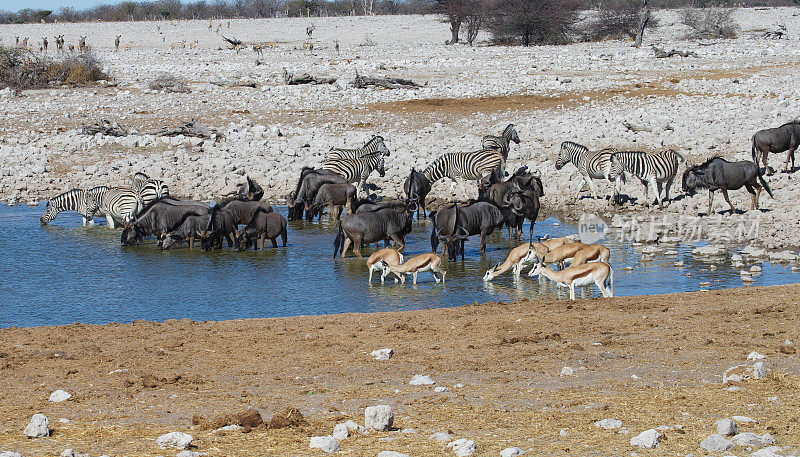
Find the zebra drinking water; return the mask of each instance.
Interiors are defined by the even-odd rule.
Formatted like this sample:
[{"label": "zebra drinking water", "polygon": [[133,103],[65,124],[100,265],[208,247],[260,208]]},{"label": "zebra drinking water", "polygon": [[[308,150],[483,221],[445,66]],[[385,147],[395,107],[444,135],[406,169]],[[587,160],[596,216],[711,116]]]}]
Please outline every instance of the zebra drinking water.
[{"label": "zebra drinking water", "polygon": [[507,160],[510,149],[510,141],[518,144],[520,143],[520,139],[516,130],[514,124],[509,124],[504,130],[500,136],[488,135],[484,136],[482,140],[482,149],[496,149],[502,154],[504,162]]},{"label": "zebra drinking water", "polygon": [[566,141],[561,144],[558,158],[555,167],[558,170],[568,163],[575,165],[582,176],[582,180],[577,190],[576,199],[579,197],[584,185],[588,183],[593,198],[598,198],[594,184],[592,179],[605,179],[612,180],[609,174],[611,165],[611,155],[616,150],[609,148],[596,151],[591,151],[585,146],[570,141]]},{"label": "zebra drinking water", "polygon": [[[616,179],[626,172],[636,176],[645,186],[644,195],[646,204],[650,206],[649,191],[651,187],[656,199],[660,207],[663,201],[661,197],[662,185],[666,182],[665,193],[665,199],[669,200],[669,190],[677,174],[679,163],[686,161],[686,157],[678,151],[672,149],[651,154],[637,151],[623,151],[612,153],[609,179]],[[619,200],[619,186],[615,184],[615,201]]]},{"label": "zebra drinking water", "polygon": [[383,155],[370,155],[363,158],[355,159],[328,159],[321,165],[321,169],[332,171],[344,177],[348,183],[357,183],[357,195],[360,196],[363,190],[368,177],[373,170],[377,170],[381,177],[385,177],[385,163]]},{"label": "zebra drinking water", "polygon": [[73,189],[56,196],[48,200],[44,214],[40,217],[40,223],[45,226],[54,219],[60,212],[72,210],[76,211],[83,216],[83,224],[84,226],[92,220],[94,214],[99,208],[98,203],[89,192],[82,189]]},{"label": "zebra drinking water", "polygon": [[134,220],[139,213],[145,206],[142,202],[139,192],[130,187],[118,187],[111,188],[101,194],[101,198],[99,202],[100,211],[106,215],[106,219],[109,227],[114,228],[127,224]]},{"label": "zebra drinking water", "polygon": [[505,162],[500,150],[492,149],[483,149],[478,151],[470,152],[445,153],[441,155],[424,169],[423,174],[431,184],[445,177],[452,179],[451,192],[455,191],[456,183],[455,178],[461,178],[469,180],[478,180],[492,173],[495,169],[499,169],[502,174]]},{"label": "zebra drinking water", "polygon": [[386,157],[390,155],[390,152],[384,142],[384,138],[381,136],[375,136],[360,148],[353,149],[335,148],[331,148],[326,155],[326,160],[337,159],[361,159],[371,155],[380,155]]}]

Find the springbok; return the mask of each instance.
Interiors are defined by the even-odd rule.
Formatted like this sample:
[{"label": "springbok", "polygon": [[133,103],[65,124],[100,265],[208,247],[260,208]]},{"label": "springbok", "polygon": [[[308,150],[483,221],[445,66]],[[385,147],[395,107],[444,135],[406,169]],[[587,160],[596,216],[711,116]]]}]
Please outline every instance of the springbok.
[{"label": "springbok", "polygon": [[496,263],[493,267],[487,270],[483,278],[483,281],[487,282],[492,280],[512,268],[515,280],[519,280],[522,268],[532,260],[530,254],[532,251],[532,247],[531,243],[523,243],[512,250],[505,261]]},{"label": "springbok", "polygon": [[608,263],[610,256],[610,250],[604,246],[597,244],[593,244],[577,252],[574,256],[570,266],[576,266],[588,263],[589,262],[598,261]]},{"label": "springbok", "polygon": [[553,250],[562,245],[575,242],[576,240],[568,236],[564,236],[566,237],[561,237],[549,239],[540,239],[539,243],[545,246],[550,250]]},{"label": "springbok", "polygon": [[[560,246],[551,250],[547,250],[546,246],[533,242],[535,249],[528,255],[532,258],[528,261],[537,265],[542,264],[557,264],[559,269],[563,269],[564,262],[571,262],[575,255],[581,250],[589,246],[580,242],[571,242]],[[534,276],[535,265],[528,274],[529,277]]]},{"label": "springbok", "polygon": [[[390,273],[390,270],[384,268],[381,261],[383,261],[390,265],[399,265],[403,263],[404,259],[403,255],[394,249],[389,248],[385,248],[371,254],[367,260],[367,266],[369,270],[369,278],[368,282],[371,284],[372,276],[374,271],[381,271],[381,283],[383,284],[386,276]],[[395,274],[395,283],[400,275]]]},{"label": "springbok", "polygon": [[[549,266],[539,263],[534,269],[534,274],[542,275],[555,282],[558,287],[568,287],[570,291],[570,299],[575,301],[575,286],[586,286],[594,283],[598,288],[604,297],[614,297],[613,276],[613,271],[609,265],[603,262],[593,262],[577,266],[573,266],[559,271],[553,271]],[[610,284],[610,291],[609,289],[606,284]]]},{"label": "springbok", "polygon": [[418,272],[430,271],[438,284],[440,278],[437,278],[436,273],[442,274],[441,282],[444,283],[446,274],[446,270],[441,267],[442,258],[434,253],[426,253],[409,259],[406,263],[397,265],[391,265],[382,259],[380,262],[383,269],[387,269],[400,277],[402,283],[404,284],[405,280],[404,274],[413,274],[413,284],[416,285],[417,279]]},{"label": "springbok", "polygon": [[115,52],[119,52],[120,40],[122,35],[116,35],[115,42]]}]

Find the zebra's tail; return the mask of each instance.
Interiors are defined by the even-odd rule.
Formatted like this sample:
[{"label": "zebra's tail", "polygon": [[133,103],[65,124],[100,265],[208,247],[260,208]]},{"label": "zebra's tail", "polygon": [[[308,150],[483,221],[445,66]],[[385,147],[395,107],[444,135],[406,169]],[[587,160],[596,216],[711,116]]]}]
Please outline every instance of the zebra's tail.
[{"label": "zebra's tail", "polygon": [[341,222],[337,222],[337,228],[338,230],[337,235],[334,241],[334,249],[333,258],[336,258],[337,254],[339,251],[343,243],[343,231],[342,229]]}]

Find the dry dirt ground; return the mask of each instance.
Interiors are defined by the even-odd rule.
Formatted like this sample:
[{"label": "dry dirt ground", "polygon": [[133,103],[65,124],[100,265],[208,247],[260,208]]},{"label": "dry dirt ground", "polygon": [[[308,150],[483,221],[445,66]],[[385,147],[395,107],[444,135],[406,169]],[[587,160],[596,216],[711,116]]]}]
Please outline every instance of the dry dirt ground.
[{"label": "dry dirt ground", "polygon": [[[416,430],[377,432],[341,441],[342,455],[375,456],[379,451],[394,450],[416,456],[453,454],[427,436],[436,431],[451,430],[456,436],[476,440],[479,455],[497,455],[504,447],[519,446],[532,455],[666,455],[703,454],[698,443],[714,431],[715,420],[743,414],[759,421],[740,430],[772,434],[785,453],[800,451],[800,364],[792,346],[781,348],[786,339],[800,340],[799,285],[656,296],[585,300],[494,303],[422,311],[209,322],[179,321],[0,329],[0,450],[15,450],[25,456],[58,455],[65,447],[96,455],[170,456],[178,451],[159,449],[154,440],[163,433],[181,431],[193,434],[197,450],[215,456],[321,455],[321,451],[308,449],[310,436],[330,434],[335,424],[350,419],[363,423],[364,407],[389,403],[396,412],[395,428]],[[288,406],[298,408],[309,422],[304,426],[280,429],[257,428],[224,434],[192,427],[193,414],[211,416],[255,408],[268,420]],[[726,369],[744,361],[753,349],[766,356],[768,379],[741,383],[743,390],[730,392],[720,379]],[[629,438],[649,428],[675,425],[653,452],[633,449]],[[45,413],[51,421],[51,438],[28,440],[22,431],[33,413]],[[602,430],[593,423],[604,418],[620,418],[629,433]],[[373,361],[368,352],[383,347],[394,348],[395,354],[388,362]],[[75,396],[64,403],[50,403],[47,396],[56,389],[67,390]],[[414,374],[430,375],[436,382],[435,386],[409,386]],[[574,376],[559,375],[564,365],[575,368]],[[750,454],[739,446],[731,451],[735,455]],[[448,387],[448,392],[435,393],[436,386]]]}]

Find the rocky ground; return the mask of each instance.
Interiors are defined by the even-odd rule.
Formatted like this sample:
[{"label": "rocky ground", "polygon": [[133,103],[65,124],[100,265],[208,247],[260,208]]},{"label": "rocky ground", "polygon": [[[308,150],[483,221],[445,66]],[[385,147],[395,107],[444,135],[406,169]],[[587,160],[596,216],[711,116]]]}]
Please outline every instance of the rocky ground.
[{"label": "rocky ground", "polygon": [[[156,439],[170,432],[188,433],[193,438],[190,451],[216,456],[249,456],[324,455],[319,449],[309,449],[313,437],[332,435],[335,426],[353,420],[347,439],[337,430],[340,455],[373,456],[388,450],[412,456],[457,455],[445,445],[460,439],[474,442],[477,456],[497,456],[503,449],[517,447],[532,455],[700,455],[727,448],[727,455],[781,456],[800,455],[798,328],[800,289],[795,285],[642,297],[565,301],[547,299],[418,311],[211,322],[179,321],[0,329],[0,451],[14,451],[26,456],[58,455],[65,449],[94,457],[102,455],[174,456],[178,449],[161,449]],[[360,433],[368,406],[390,405],[395,419],[390,429]],[[46,415],[51,436],[29,439],[23,432],[34,414]],[[389,360],[375,360],[370,353],[383,347],[394,350]],[[630,441],[652,428],[635,443],[658,443],[652,451]],[[734,437],[729,423],[717,424],[721,419],[733,419],[738,428]],[[231,422],[246,427],[217,430]],[[304,419],[285,411],[296,408]]]},{"label": "rocky ground", "polygon": [[[373,177],[384,195],[397,196],[411,167],[423,168],[442,152],[476,150],[482,135],[499,132],[509,121],[517,124],[522,143],[511,150],[509,169],[524,164],[543,171],[546,193],[544,204],[555,211],[576,216],[588,210],[610,218],[618,213],[693,215],[705,210],[706,197],[679,198],[663,211],[643,210],[640,185],[631,182],[624,189],[635,201],[620,209],[584,198],[574,201],[579,178],[573,166],[556,172],[553,159],[562,140],[573,140],[593,148],[612,147],[652,151],[667,148],[680,149],[695,163],[713,154],[739,159],[749,158],[750,136],[758,129],[778,125],[799,115],[800,87],[794,81],[800,55],[800,9],[739,9],[734,16],[742,29],[738,39],[688,41],[677,11],[658,12],[660,26],[648,34],[645,47],[636,50],[627,40],[540,47],[445,46],[448,28],[433,16],[256,20],[207,21],[8,25],[0,27],[2,42],[11,44],[18,35],[38,44],[42,36],[66,35],[68,45],[82,35],[114,80],[115,87],[57,88],[4,95],[0,101],[5,121],[0,128],[0,197],[9,202],[37,201],[77,185],[121,184],[136,170],[165,178],[176,195],[208,200],[232,190],[247,173],[266,185],[268,198],[282,200],[291,189],[302,165],[318,165],[330,146],[357,147],[374,134],[386,136],[391,151],[386,178]],[[750,238],[772,249],[800,246],[797,210],[791,197],[797,192],[798,181],[790,174],[769,178],[776,199],[762,198],[764,211],[740,216],[751,221],[758,218],[760,230]],[[147,133],[193,119],[220,130],[224,139],[158,138]],[[369,76],[401,76],[425,84],[421,89],[373,90],[348,87],[356,72]],[[118,122],[133,131],[125,138],[80,135],[79,126],[103,119]],[[149,83],[165,72],[188,80],[191,93],[167,93],[149,90]],[[340,79],[334,85],[284,86],[283,68],[294,74],[307,73]],[[436,184],[432,196],[445,199],[475,197],[474,184],[461,185],[453,196],[448,184]],[[261,56],[248,49],[237,52],[226,48],[222,35],[265,45]],[[656,59],[649,45],[693,51],[700,57]],[[787,26],[788,40],[762,39],[763,29],[776,29],[779,23]],[[738,208],[749,209],[749,195],[740,190],[731,196]],[[122,34],[121,52],[113,52],[113,38]],[[304,29],[312,22],[317,28],[309,41]],[[777,168],[784,158],[774,154],[770,163]],[[599,184],[601,195],[608,196],[611,187]],[[671,195],[681,194],[677,184]]]}]

